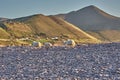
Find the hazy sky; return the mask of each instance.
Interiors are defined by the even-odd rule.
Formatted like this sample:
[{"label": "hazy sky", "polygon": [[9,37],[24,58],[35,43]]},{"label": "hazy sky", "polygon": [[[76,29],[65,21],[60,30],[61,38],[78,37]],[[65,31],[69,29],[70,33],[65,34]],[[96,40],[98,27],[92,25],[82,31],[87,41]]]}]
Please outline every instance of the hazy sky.
[{"label": "hazy sky", "polygon": [[61,13],[67,13],[74,10],[78,10],[86,6],[93,5],[94,5],[103,10],[113,15],[120,17],[120,0],[0,0],[0,17],[13,18],[21,17],[26,16],[32,15],[35,14],[42,14],[49,15]]}]

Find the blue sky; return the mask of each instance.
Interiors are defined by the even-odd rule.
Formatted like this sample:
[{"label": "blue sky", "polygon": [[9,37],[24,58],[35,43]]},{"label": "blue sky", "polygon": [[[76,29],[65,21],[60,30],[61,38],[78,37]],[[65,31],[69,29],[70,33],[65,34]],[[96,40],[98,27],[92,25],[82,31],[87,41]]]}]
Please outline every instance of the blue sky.
[{"label": "blue sky", "polygon": [[35,14],[42,14],[49,15],[61,13],[67,13],[74,10],[78,10],[86,6],[93,5],[94,5],[103,10],[104,10],[104,11],[116,16],[120,17],[120,0],[0,0],[0,17],[11,18],[15,18],[20,17],[27,16]]}]

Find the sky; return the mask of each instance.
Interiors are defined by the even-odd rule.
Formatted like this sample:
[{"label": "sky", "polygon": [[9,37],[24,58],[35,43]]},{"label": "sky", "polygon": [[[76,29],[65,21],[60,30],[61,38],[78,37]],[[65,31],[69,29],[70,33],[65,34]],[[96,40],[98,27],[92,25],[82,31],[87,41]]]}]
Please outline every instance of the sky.
[{"label": "sky", "polygon": [[63,13],[67,13],[69,12],[78,10],[82,8],[90,5],[94,5],[108,13],[112,15],[120,17],[120,0],[0,0],[0,17],[9,18],[15,18],[27,16],[37,14],[51,15]]}]

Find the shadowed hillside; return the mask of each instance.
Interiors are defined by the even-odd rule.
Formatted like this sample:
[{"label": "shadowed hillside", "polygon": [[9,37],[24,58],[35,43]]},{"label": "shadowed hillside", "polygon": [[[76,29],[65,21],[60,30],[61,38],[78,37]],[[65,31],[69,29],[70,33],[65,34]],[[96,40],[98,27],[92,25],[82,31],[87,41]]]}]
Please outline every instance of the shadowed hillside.
[{"label": "shadowed hillside", "polygon": [[[77,11],[73,11],[67,14],[54,15],[57,16],[75,25],[84,30],[89,32],[89,33],[95,37],[100,39],[103,40],[115,41],[120,40],[120,36],[119,37],[118,35],[116,39],[116,33],[119,35],[120,35],[120,22],[120,18],[113,16],[101,10],[95,6],[92,5],[81,9]],[[111,34],[109,33],[114,32]],[[105,33],[107,34],[104,34]]]}]

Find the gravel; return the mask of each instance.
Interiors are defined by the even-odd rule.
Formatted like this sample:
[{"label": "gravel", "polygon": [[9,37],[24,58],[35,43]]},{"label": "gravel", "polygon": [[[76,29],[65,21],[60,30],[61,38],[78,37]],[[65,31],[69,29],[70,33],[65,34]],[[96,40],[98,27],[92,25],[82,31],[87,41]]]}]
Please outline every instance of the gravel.
[{"label": "gravel", "polygon": [[47,50],[43,48],[25,47],[26,46],[20,47],[16,46],[12,47],[1,47],[0,50],[0,80],[120,80],[120,43],[109,43],[107,44],[93,44],[77,46],[74,48],[54,47]]}]

